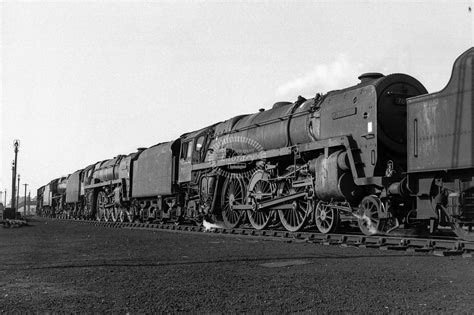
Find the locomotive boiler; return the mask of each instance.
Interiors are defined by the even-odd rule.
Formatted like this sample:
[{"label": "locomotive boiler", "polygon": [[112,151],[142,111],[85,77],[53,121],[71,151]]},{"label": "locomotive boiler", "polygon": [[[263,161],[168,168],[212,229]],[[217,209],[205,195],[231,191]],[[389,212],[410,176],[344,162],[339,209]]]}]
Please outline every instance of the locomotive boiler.
[{"label": "locomotive boiler", "polygon": [[[282,102],[275,104],[272,109],[262,110],[257,113],[234,118],[226,131],[216,135],[214,141],[222,144],[218,149],[231,152],[232,158],[226,157],[217,161],[217,165],[225,165],[225,160],[230,165],[239,157],[238,161],[247,165],[244,169],[248,178],[243,177],[230,180],[232,184],[222,185],[221,194],[230,197],[222,203],[224,221],[230,228],[240,223],[244,210],[255,229],[262,229],[275,222],[275,212],[286,228],[291,231],[298,231],[309,218],[315,220],[320,231],[327,233],[335,230],[341,218],[346,220],[359,212],[359,205],[365,196],[380,193],[386,185],[406,171],[406,99],[428,92],[420,82],[406,74],[395,74],[384,76],[378,73],[369,73],[359,76],[360,83],[352,87],[327,93],[308,100],[301,97],[294,103]],[[369,213],[361,213],[369,218],[375,215]],[[361,225],[368,224],[366,219],[361,221]],[[309,217],[316,210],[315,218]],[[250,168],[254,174],[247,174]]]}]

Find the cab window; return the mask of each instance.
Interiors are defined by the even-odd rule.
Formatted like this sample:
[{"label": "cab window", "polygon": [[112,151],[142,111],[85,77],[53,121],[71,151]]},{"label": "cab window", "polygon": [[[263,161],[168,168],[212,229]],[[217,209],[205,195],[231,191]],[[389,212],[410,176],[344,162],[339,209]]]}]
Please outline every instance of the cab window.
[{"label": "cab window", "polygon": [[192,153],[192,145],[191,141],[187,141],[182,143],[181,152],[180,158],[183,160],[190,160]]},{"label": "cab window", "polygon": [[186,160],[190,160],[190,159],[192,155],[192,146],[190,141],[188,144],[187,151],[187,153]]},{"label": "cab window", "polygon": [[202,136],[200,136],[196,142],[196,151],[200,152],[202,150],[204,143],[205,138],[203,134]]},{"label": "cab window", "polygon": [[183,143],[182,144],[181,152],[181,156],[180,158],[185,160],[186,159],[188,150],[189,142],[185,142]]}]

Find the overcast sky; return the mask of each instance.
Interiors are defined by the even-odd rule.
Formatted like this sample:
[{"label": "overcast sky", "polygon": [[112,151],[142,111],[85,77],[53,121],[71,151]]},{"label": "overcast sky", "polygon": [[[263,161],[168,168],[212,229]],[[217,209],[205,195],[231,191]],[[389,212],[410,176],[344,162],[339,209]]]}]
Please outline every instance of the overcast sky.
[{"label": "overcast sky", "polygon": [[468,9],[473,1],[197,1],[117,2],[113,1],[25,2],[4,1],[1,5],[1,146],[0,189],[11,192],[11,162],[13,158],[13,139],[21,139],[18,165],[22,183],[29,183],[32,195],[36,195],[36,189],[54,178],[71,173],[97,161],[132,152],[138,147],[147,147],[239,114],[250,113],[281,100],[295,100],[299,94],[310,98],[316,93],[342,88],[358,83],[357,76],[364,72],[407,73],[417,78],[432,92],[442,89],[449,79],[452,65],[456,57],[473,45],[473,16]]}]

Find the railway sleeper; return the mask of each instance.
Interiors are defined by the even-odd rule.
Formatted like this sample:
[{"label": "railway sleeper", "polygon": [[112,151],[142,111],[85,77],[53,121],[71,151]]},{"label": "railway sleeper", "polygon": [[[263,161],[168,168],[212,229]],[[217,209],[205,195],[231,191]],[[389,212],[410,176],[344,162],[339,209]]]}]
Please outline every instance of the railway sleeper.
[{"label": "railway sleeper", "polygon": [[[448,257],[449,256],[461,256],[464,258],[471,258],[474,251],[474,242],[446,239],[407,238],[402,236],[398,237],[354,235],[350,234],[322,234],[306,232],[293,233],[285,231],[260,231],[248,229],[233,229],[217,228],[210,231],[214,234],[225,234],[231,236],[242,236],[257,237],[277,239],[297,239],[305,241],[329,246],[334,245],[345,247],[376,248],[374,249],[404,251],[408,253],[430,253],[436,256]],[[102,227],[141,229],[148,229],[188,233],[199,233],[206,232],[204,228],[194,226],[189,228],[168,224],[128,223],[99,222],[88,220],[67,220],[82,224],[91,224]],[[65,220],[67,219],[56,219],[59,220]]]}]

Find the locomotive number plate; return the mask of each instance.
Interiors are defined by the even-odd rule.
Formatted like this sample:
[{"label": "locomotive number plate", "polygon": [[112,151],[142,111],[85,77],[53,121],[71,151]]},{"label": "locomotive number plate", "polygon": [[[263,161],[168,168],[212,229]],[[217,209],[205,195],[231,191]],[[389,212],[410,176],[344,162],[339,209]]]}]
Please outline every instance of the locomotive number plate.
[{"label": "locomotive number plate", "polygon": [[351,108],[350,108],[343,110],[335,112],[332,113],[332,119],[334,120],[349,116],[355,115],[357,112],[357,108],[355,107]]}]

